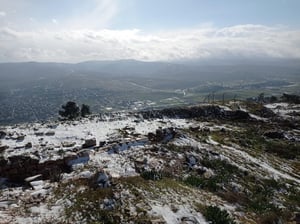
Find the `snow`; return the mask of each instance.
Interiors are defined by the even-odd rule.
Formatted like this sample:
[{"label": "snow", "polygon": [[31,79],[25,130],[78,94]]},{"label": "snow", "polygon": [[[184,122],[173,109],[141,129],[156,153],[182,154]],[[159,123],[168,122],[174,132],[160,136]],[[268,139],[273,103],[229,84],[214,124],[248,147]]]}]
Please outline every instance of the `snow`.
[{"label": "snow", "polygon": [[45,183],[43,180],[39,180],[41,181],[34,181],[30,182],[30,185],[33,186],[34,190],[40,190],[44,187]]},{"label": "snow", "polygon": [[295,112],[300,112],[300,108],[299,105],[295,105],[286,103],[274,103],[272,104],[266,104],[265,107],[270,109],[275,113],[279,115],[284,118],[291,118],[292,116],[288,114]]},{"label": "snow", "polygon": [[[135,171],[135,161],[146,161],[145,168],[163,168],[165,161],[150,154],[145,153],[151,145],[145,136],[150,132],[154,132],[159,128],[167,128],[172,127],[185,129],[197,124],[191,119],[168,119],[170,118],[145,120],[134,117],[124,117],[120,114],[121,119],[117,120],[108,119],[104,121],[96,117],[73,122],[55,123],[51,124],[51,128],[48,124],[28,124],[16,126],[7,126],[5,131],[12,134],[15,139],[5,139],[1,140],[1,144],[11,146],[4,153],[5,157],[24,154],[30,155],[38,150],[41,162],[58,159],[63,157],[57,152],[64,149],[64,155],[81,155],[73,160],[69,161],[69,165],[73,165],[73,172],[67,174],[63,174],[63,180],[71,180],[77,178],[91,178],[95,173],[89,170],[91,167],[105,171],[108,175],[114,178],[134,176],[140,175]],[[180,146],[189,146],[195,150],[190,153],[190,166],[196,165],[197,157],[197,153],[202,150],[209,151],[211,150],[219,153],[218,158],[227,160],[238,167],[243,170],[248,169],[249,164],[256,169],[258,174],[267,174],[275,178],[282,178],[293,181],[300,184],[300,179],[299,179],[288,174],[290,170],[281,168],[279,170],[274,168],[264,158],[256,158],[243,151],[234,145],[234,147],[223,145],[215,141],[209,136],[205,143],[187,136],[181,136],[171,140],[170,143]],[[176,211],[169,205],[156,202],[151,205],[152,210],[150,211],[153,215],[163,217],[166,223],[182,223],[182,218],[186,218],[186,220],[195,220],[199,223],[207,223],[201,214],[195,211],[188,203],[184,203],[177,206]],[[38,204],[33,204],[29,209],[30,213],[30,217],[14,217],[10,223],[41,223],[46,220],[50,220],[54,217],[60,217],[65,201],[59,199],[54,206],[50,207],[43,203]],[[34,189],[27,190],[15,189],[9,193],[16,195],[28,194],[30,199],[43,199],[48,197],[51,193],[52,189],[50,183],[46,181],[38,180],[40,174],[26,179]],[[111,144],[103,148],[90,149],[81,154],[78,152],[68,151],[83,144],[86,139],[96,138],[97,147],[100,141],[105,141],[116,142],[116,144]],[[232,126],[218,125],[206,122],[198,123],[196,127],[202,128],[207,127],[211,130],[216,130],[237,128]],[[2,200],[0,203],[0,209],[9,209],[14,206],[18,206],[16,201],[8,200]],[[267,105],[267,107],[276,111],[281,107],[284,114],[292,108],[287,109],[287,104],[277,104],[275,105]],[[139,137],[124,137],[121,130],[128,130],[128,133],[132,131]],[[9,220],[12,216],[0,210],[0,220]],[[74,142],[75,145],[71,147],[63,147],[61,142]],[[36,135],[37,132],[44,133],[48,133],[53,130],[54,135]],[[32,143],[33,147],[28,149],[22,148],[28,142]],[[227,210],[235,210],[235,206],[229,205],[224,205]],[[16,139],[20,134],[25,136],[23,140],[16,141]],[[265,119],[251,114],[249,115],[258,120],[263,120]],[[186,154],[181,154],[177,153],[176,158],[184,158]],[[170,164],[176,164],[176,159],[170,161]],[[8,191],[2,191],[3,199]],[[208,170],[207,174],[213,175],[212,170]],[[0,184],[6,180],[0,178]],[[17,146],[19,149],[12,149]],[[230,110],[224,107],[223,109]]]},{"label": "snow", "polygon": [[233,147],[222,145],[223,149],[227,149],[232,153],[234,152],[235,155],[240,155],[242,158],[255,164],[262,168],[270,174],[275,178],[282,178],[294,181],[300,184],[300,180],[278,170],[274,168],[270,165],[260,159],[255,158],[247,153],[243,151],[237,149]]},{"label": "snow", "polygon": [[60,218],[61,214],[61,211],[64,209],[60,206],[54,206],[49,209],[47,205],[43,204],[39,206],[34,206],[28,209],[30,210],[31,216],[29,217],[16,217],[16,220],[15,220],[17,224],[28,224],[52,222],[53,220],[57,220],[56,221]]},{"label": "snow", "polygon": [[134,165],[124,154],[112,154],[108,152],[104,152],[100,153],[97,153],[93,155],[91,155],[91,162],[94,166],[102,168],[106,171],[113,177],[117,178],[121,176],[134,176],[138,175],[135,170]]},{"label": "snow", "polygon": [[151,205],[152,209],[152,214],[156,216],[162,216],[164,220],[167,224],[181,224],[183,220],[181,219],[185,218],[189,218],[192,220],[197,221],[198,224],[205,224],[207,223],[201,213],[196,212],[192,210],[188,207],[182,206],[184,205],[179,206],[177,211],[175,212],[167,205],[161,205],[157,204],[155,205]]}]

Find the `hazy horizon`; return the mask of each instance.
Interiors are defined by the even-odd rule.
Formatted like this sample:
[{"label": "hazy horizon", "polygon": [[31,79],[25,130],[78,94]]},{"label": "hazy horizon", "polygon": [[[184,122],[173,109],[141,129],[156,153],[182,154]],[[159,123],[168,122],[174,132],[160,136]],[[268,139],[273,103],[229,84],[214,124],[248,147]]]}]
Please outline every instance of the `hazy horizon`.
[{"label": "hazy horizon", "polygon": [[74,0],[52,1],[48,2],[35,0],[21,1],[14,0],[8,1],[0,0],[0,62],[21,62],[26,61],[49,62],[69,62],[74,63],[86,61],[120,60],[129,59],[144,61],[175,61],[186,60],[235,59],[300,59],[300,16],[298,12],[300,2],[295,0],[255,1],[242,2],[237,0],[221,1],[188,0],[164,1],[129,0],[125,1],[117,0],[94,0],[84,1]]}]

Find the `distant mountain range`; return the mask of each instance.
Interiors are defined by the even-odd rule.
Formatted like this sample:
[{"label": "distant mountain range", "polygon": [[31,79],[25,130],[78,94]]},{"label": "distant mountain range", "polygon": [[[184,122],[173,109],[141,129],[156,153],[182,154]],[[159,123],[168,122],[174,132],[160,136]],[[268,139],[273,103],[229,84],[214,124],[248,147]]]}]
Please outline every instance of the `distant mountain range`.
[{"label": "distant mountain range", "polygon": [[[57,112],[61,105],[70,100],[91,105],[93,113],[112,108],[116,110],[129,110],[137,108],[141,109],[153,105],[161,107],[172,105],[188,104],[202,101],[205,96],[212,93],[216,94],[220,98],[225,92],[228,99],[233,98],[237,93],[240,98],[252,97],[262,92],[269,94],[281,94],[286,91],[299,94],[300,72],[300,62],[293,60],[235,60],[213,60],[166,62],[149,62],[130,60],[121,60],[117,61],[89,61],[78,63],[56,63],[50,62],[46,63],[36,62],[6,63],[0,63],[0,104],[2,108],[0,112],[0,123],[10,123],[39,120],[57,116]],[[283,88],[283,86],[291,86],[291,88]]]},{"label": "distant mountain range", "polygon": [[190,61],[173,63],[169,62],[148,62],[132,60],[104,61],[88,61],[74,64],[70,63],[36,62],[4,63],[0,63],[0,78],[2,85],[6,81],[14,81],[17,83],[21,81],[42,78],[60,78],[64,76],[77,75],[86,75],[102,77],[131,77],[170,78],[178,80],[194,79],[197,80],[222,81],[240,79],[265,79],[267,76],[285,78],[286,77],[293,77],[298,78],[300,75],[300,61],[294,60],[288,60],[269,60],[259,61],[250,60],[246,61],[244,60],[230,61],[222,60]]}]

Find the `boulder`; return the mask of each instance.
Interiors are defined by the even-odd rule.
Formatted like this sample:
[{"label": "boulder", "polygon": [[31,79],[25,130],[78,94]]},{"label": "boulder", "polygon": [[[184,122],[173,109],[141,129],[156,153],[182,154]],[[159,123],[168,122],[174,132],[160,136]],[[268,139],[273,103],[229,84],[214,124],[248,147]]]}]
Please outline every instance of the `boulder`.
[{"label": "boulder", "polygon": [[65,142],[67,141],[61,143],[63,147],[70,148],[68,147],[72,147],[76,145],[76,142]]},{"label": "boulder", "polygon": [[250,119],[250,117],[249,113],[241,110],[237,110],[235,111],[234,111],[231,118],[235,120],[245,120]]},{"label": "boulder", "polygon": [[43,136],[45,134],[42,132],[35,132],[35,135],[38,136]]},{"label": "boulder", "polygon": [[23,141],[25,139],[25,135],[20,135],[18,136],[17,136],[16,140],[19,141]]},{"label": "boulder", "polygon": [[29,142],[25,145],[25,149],[27,149],[32,148],[32,144],[33,143]]},{"label": "boulder", "polygon": [[181,218],[181,224],[198,224],[199,223],[195,217],[190,217],[192,216],[186,217],[185,216]]},{"label": "boulder", "polygon": [[82,150],[80,151],[74,155],[73,156],[70,152],[70,156],[71,154],[70,158],[66,159],[66,164],[71,167],[74,165],[79,164],[83,164],[88,162],[90,158],[88,151],[84,150]]},{"label": "boulder", "polygon": [[267,131],[269,132],[265,132],[264,135],[266,137],[274,139],[283,139],[285,137],[283,132],[279,131]]},{"label": "boulder", "polygon": [[11,165],[15,165],[16,164],[20,167],[24,167],[25,169],[26,165],[31,164],[38,164],[39,162],[39,160],[30,156],[20,155],[16,155],[14,156],[8,157],[9,162],[10,160]]},{"label": "boulder", "polygon": [[148,133],[148,139],[152,142],[159,142],[166,143],[168,142],[175,137],[176,133],[177,134],[173,127],[169,128],[162,129],[162,128],[157,129],[155,134],[153,133]]},{"label": "boulder", "polygon": [[82,148],[88,148],[96,146],[96,139],[94,138],[90,139],[86,139],[84,145],[83,143]]},{"label": "boulder", "polygon": [[4,152],[5,150],[9,148],[9,146],[5,145],[0,145],[0,153]]},{"label": "boulder", "polygon": [[102,147],[106,145],[108,143],[105,141],[100,141],[99,146]]},{"label": "boulder", "polygon": [[187,160],[189,167],[192,167],[196,165],[197,163],[197,161],[195,157],[191,155],[191,156],[188,157]]},{"label": "boulder", "polygon": [[0,133],[0,139],[6,138],[4,137],[7,135],[6,132],[5,132],[1,130]]},{"label": "boulder", "polygon": [[203,175],[204,177],[208,179],[214,176],[215,174],[213,170],[209,169],[207,169]]},{"label": "boulder", "polygon": [[47,136],[54,136],[55,134],[55,132],[53,131],[49,131],[44,134]]},{"label": "boulder", "polygon": [[102,188],[106,188],[110,186],[111,185],[110,183],[108,174],[105,171],[101,170],[100,171],[96,173],[96,178],[97,176],[96,182],[96,186]]}]

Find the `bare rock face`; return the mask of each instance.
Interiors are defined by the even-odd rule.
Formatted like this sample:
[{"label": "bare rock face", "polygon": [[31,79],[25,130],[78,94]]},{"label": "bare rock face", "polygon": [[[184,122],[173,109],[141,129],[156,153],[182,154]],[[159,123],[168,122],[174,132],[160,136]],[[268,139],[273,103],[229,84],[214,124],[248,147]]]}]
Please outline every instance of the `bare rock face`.
[{"label": "bare rock face", "polygon": [[94,138],[90,139],[86,139],[84,145],[83,143],[82,148],[88,148],[96,146],[96,139]]},{"label": "bare rock face", "polygon": [[10,181],[17,182],[23,182],[25,178],[40,174],[41,174],[41,179],[50,179],[58,173],[67,172],[71,171],[67,163],[71,159],[67,157],[60,159],[54,160],[50,160],[40,163],[39,158],[33,156],[19,155],[15,155],[7,158],[0,158],[0,176],[6,178]]},{"label": "bare rock face", "polygon": [[246,120],[250,119],[250,117],[249,113],[241,110],[237,110],[235,111],[226,111],[226,118],[234,120]]}]

